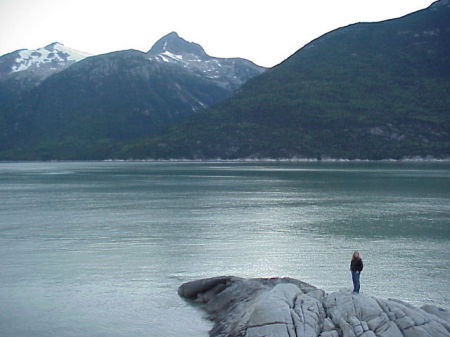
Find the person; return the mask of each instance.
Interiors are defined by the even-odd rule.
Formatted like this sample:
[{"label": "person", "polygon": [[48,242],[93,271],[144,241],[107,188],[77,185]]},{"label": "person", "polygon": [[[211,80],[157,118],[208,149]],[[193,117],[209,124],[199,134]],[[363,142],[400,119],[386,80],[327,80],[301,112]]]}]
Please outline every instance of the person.
[{"label": "person", "polygon": [[354,293],[358,294],[360,289],[360,273],[362,272],[363,268],[363,263],[360,252],[358,251],[354,251],[351,261],[350,266],[350,270],[352,274],[352,279],[354,288],[353,289],[353,293]]}]

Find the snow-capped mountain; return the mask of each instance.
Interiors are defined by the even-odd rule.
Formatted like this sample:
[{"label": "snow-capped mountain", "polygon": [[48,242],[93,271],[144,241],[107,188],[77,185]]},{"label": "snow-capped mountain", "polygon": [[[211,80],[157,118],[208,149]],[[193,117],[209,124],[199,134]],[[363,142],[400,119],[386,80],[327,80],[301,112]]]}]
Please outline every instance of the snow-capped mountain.
[{"label": "snow-capped mountain", "polygon": [[184,40],[175,31],[165,36],[155,43],[148,53],[149,59],[164,63],[170,63],[179,65],[186,69],[205,77],[213,81],[221,87],[233,90],[237,88],[249,79],[263,72],[265,68],[259,66],[248,60],[240,58],[218,58],[207,55],[203,48],[198,44]]},{"label": "snow-capped mountain", "polygon": [[[174,32],[162,38],[147,52],[135,50],[125,50],[87,57],[88,54],[74,51],[57,43],[34,51],[20,50],[0,58],[0,80],[3,73],[6,79],[0,81],[0,152],[19,144],[27,149],[41,143],[43,148],[50,147],[43,157],[68,158],[74,153],[83,153],[83,158],[98,158],[98,153],[106,154],[116,142],[124,142],[151,136],[195,113],[226,99],[247,80],[262,73],[265,69],[247,60],[236,58],[231,59],[215,58],[207,55],[200,45],[185,41]],[[52,152],[57,145],[61,152]]]},{"label": "snow-capped mountain", "polygon": [[4,79],[16,73],[26,72],[28,74],[38,78],[41,80],[56,72],[63,70],[72,64],[81,60],[91,55],[91,54],[79,51],[65,46],[57,41],[53,43],[41,48],[33,50],[24,49],[18,50],[0,57],[0,79]]}]

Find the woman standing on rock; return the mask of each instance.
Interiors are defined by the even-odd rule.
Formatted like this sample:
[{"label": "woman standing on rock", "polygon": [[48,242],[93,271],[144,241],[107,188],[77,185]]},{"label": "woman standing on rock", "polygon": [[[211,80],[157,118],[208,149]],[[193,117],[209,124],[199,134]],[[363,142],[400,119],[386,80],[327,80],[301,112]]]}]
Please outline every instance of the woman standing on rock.
[{"label": "woman standing on rock", "polygon": [[352,275],[353,287],[354,285],[353,293],[359,293],[360,287],[360,274],[363,269],[363,264],[361,256],[359,252],[360,251],[354,251],[351,261],[350,268]]}]

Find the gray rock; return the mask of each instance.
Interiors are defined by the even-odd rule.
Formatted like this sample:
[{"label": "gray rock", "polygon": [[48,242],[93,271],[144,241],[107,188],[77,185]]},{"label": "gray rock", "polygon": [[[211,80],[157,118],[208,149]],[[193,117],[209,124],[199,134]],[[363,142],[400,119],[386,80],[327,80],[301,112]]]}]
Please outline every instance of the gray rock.
[{"label": "gray rock", "polygon": [[206,303],[216,294],[220,292],[226,288],[230,283],[233,278],[224,276],[222,277],[216,277],[208,279],[203,279],[191,282],[186,283],[179,287],[178,292],[179,296],[189,299],[197,301]]},{"label": "gray rock", "polygon": [[439,322],[446,327],[446,329],[450,331],[450,313],[449,311],[442,308],[437,307],[433,305],[425,305],[420,308],[429,314],[433,315],[432,317],[436,318],[437,317],[439,318]]},{"label": "gray rock", "polygon": [[339,335],[337,331],[335,330],[331,331],[326,331],[321,333],[319,337],[339,337]]},{"label": "gray rock", "polygon": [[307,294],[301,294],[297,296],[295,301],[292,314],[294,326],[295,326],[296,336],[315,337],[319,336],[319,335],[323,329],[326,314],[321,301],[314,298]]},{"label": "gray rock", "polygon": [[293,302],[297,294],[289,294],[289,290],[288,288],[285,294],[283,290],[278,288],[294,287],[298,293],[300,290],[293,285],[286,284],[284,285],[277,285],[271,290],[260,295],[254,303],[253,308],[248,324],[251,326],[260,326],[274,324],[278,324],[293,325],[293,322],[291,314],[291,309],[293,306]]},{"label": "gray rock", "polygon": [[437,307],[433,305],[425,305],[421,307],[421,309],[428,313],[432,314],[444,320],[449,321],[450,321],[450,313],[449,311],[442,308]]},{"label": "gray rock", "polygon": [[326,317],[323,323],[323,329],[324,331],[328,331],[335,330],[335,326],[333,322],[330,318]]},{"label": "gray rock", "polygon": [[273,324],[265,325],[263,326],[249,327],[245,335],[247,337],[285,337],[296,336],[292,333],[294,333],[291,328],[289,333],[285,324],[281,324],[275,323]]},{"label": "gray rock", "polygon": [[223,276],[185,283],[178,290],[179,295],[187,299],[203,303],[203,307],[209,314],[210,319],[216,323],[210,333],[211,337],[450,337],[450,315],[447,310],[431,306],[419,308],[395,299],[380,299],[360,294],[355,295],[346,290],[329,294],[306,283],[291,278],[245,279],[228,276]]}]

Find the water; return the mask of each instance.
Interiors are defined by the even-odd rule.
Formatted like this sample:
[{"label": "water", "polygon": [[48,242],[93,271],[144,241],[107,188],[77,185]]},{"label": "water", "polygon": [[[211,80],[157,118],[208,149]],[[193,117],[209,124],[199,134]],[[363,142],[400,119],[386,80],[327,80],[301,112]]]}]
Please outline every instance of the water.
[{"label": "water", "polygon": [[374,296],[399,298],[416,305],[428,303],[450,308],[450,163],[222,163],[76,162],[72,163],[0,163],[0,336],[11,337],[82,337],[176,336],[197,337],[206,336],[211,324],[202,318],[202,312],[178,298],[176,288],[185,281],[220,275],[233,275],[245,277],[289,276],[309,282],[329,292],[352,287],[348,267],[352,250],[360,249],[366,267],[361,276],[362,292]]}]

